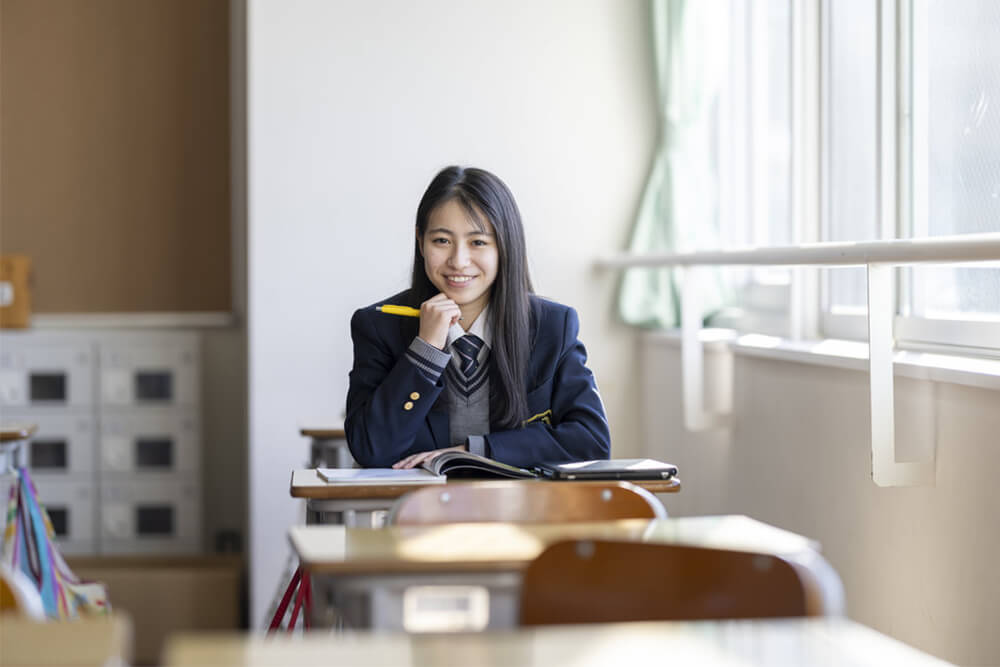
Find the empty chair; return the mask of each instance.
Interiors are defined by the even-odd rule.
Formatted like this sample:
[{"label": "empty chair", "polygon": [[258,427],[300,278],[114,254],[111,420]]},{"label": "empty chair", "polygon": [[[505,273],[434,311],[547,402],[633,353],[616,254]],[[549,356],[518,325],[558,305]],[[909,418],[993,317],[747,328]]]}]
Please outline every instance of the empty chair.
[{"label": "empty chair", "polygon": [[645,489],[627,482],[606,482],[487,481],[452,483],[442,486],[426,487],[407,494],[399,499],[390,512],[388,523],[400,525],[426,525],[461,522],[492,522],[497,521],[526,523],[551,522],[596,521],[627,518],[666,518],[666,512],[661,502]]},{"label": "empty chair", "polygon": [[[669,620],[727,619],[807,616],[821,615],[831,607],[824,601],[822,578],[808,567],[773,555],[669,544],[591,540],[569,540],[551,544],[526,569],[522,578],[520,618],[523,625]],[[834,573],[834,589],[840,584]],[[829,567],[819,556],[814,558]]]}]

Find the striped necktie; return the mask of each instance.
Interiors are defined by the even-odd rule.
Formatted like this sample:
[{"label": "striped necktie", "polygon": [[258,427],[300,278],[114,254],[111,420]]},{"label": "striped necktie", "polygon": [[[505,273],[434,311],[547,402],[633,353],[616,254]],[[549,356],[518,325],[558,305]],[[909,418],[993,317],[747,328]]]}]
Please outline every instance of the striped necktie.
[{"label": "striped necktie", "polygon": [[458,393],[468,398],[484,384],[487,374],[487,364],[480,364],[478,357],[484,345],[483,340],[472,334],[467,334],[453,341],[452,346],[457,352],[460,360],[460,372],[455,370],[454,365],[448,364],[448,376]]}]

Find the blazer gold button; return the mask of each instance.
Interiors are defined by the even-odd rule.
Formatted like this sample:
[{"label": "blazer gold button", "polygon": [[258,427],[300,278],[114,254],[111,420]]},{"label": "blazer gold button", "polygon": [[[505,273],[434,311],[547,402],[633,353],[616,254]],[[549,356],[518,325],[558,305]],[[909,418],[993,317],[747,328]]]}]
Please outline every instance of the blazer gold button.
[{"label": "blazer gold button", "polygon": [[415,392],[415,391],[410,394],[409,398],[415,401],[417,400],[421,397],[420,396],[419,392]]},{"label": "blazer gold button", "polygon": [[414,404],[410,401],[408,401],[404,403],[403,408],[408,411],[412,409]]}]

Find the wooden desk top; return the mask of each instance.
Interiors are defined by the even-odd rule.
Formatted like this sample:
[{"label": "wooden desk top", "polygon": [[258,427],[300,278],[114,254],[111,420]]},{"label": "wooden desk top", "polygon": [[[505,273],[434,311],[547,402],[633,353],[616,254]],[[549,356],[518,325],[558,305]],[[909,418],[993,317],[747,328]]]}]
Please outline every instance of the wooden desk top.
[{"label": "wooden desk top", "polygon": [[341,427],[301,427],[299,433],[303,436],[318,439],[342,439],[346,437],[345,430]]},{"label": "wooden desk top", "polygon": [[[318,476],[315,469],[301,469],[292,471],[290,486],[291,497],[321,500],[348,499],[395,499],[411,491],[428,486],[441,486],[438,484],[421,484],[417,483],[380,485],[372,484],[358,485],[330,484]],[[653,493],[674,493],[680,491],[681,483],[678,478],[666,481],[629,481]],[[541,480],[521,480],[528,483],[585,484],[603,484],[606,482],[575,481],[571,482],[553,482]],[[448,485],[466,483],[471,480],[449,481]]]},{"label": "wooden desk top", "polygon": [[100,666],[129,664],[132,657],[132,623],[128,617],[117,612],[107,617],[83,618],[68,622],[41,623],[25,619],[9,612],[0,612],[0,662],[0,666],[17,665],[22,667],[47,665]]},{"label": "wooden desk top", "polygon": [[747,621],[653,622],[531,628],[509,632],[421,635],[356,633],[332,636],[324,632],[308,633],[306,637],[230,635],[183,635],[171,639],[166,648],[164,664],[173,667],[232,665],[298,665],[307,667],[333,664],[365,666],[435,667],[442,665],[551,666],[586,667],[665,664],[688,665],[811,667],[907,665],[911,667],[942,667],[944,662],[864,626],[842,618]]},{"label": "wooden desk top", "polygon": [[14,442],[26,439],[32,436],[37,430],[37,425],[33,424],[19,424],[17,425],[9,424],[0,425],[0,443]]},{"label": "wooden desk top", "polygon": [[393,526],[378,530],[328,525],[293,526],[289,531],[289,539],[303,566],[313,573],[348,575],[520,571],[548,545],[559,540],[581,538],[632,540],[756,551],[789,557],[818,551],[818,545],[812,540],[740,515],[651,520],[635,519],[595,522],[528,524],[504,523],[468,523],[433,526]]}]

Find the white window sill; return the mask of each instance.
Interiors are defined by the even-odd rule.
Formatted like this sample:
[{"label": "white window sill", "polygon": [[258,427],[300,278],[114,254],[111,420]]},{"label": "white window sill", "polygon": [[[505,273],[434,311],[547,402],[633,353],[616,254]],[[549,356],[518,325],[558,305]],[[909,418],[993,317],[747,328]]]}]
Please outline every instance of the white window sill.
[{"label": "white window sill", "polygon": [[[758,334],[740,334],[734,330],[706,328],[699,333],[706,353],[729,351],[735,355],[795,362],[868,372],[868,345],[864,342],[831,339],[811,341],[795,341],[783,338]],[[899,350],[894,353],[894,374],[898,376],[1000,390],[1000,360],[972,356],[954,355],[908,350]],[[657,331],[646,331],[642,335],[645,340],[659,344],[680,347],[681,335],[679,329]]]}]

